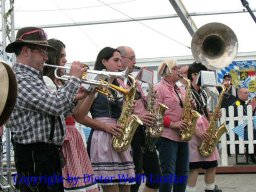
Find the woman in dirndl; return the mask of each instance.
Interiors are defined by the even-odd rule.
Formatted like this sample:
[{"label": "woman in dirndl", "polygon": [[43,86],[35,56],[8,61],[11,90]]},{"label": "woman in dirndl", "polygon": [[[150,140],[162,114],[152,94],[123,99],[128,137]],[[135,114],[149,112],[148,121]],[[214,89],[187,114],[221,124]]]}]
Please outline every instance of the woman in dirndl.
[{"label": "woman in dirndl", "polygon": [[[119,136],[122,132],[122,128],[117,123],[117,121],[120,116],[122,109],[123,97],[118,95],[115,91],[111,91],[112,99],[101,93],[98,93],[92,105],[90,110],[92,118],[87,117],[84,123],[88,126],[93,128],[89,136],[88,147],[90,157],[95,175],[94,179],[102,188],[104,192],[130,192],[130,185],[135,183],[135,176],[133,160],[131,154],[131,146],[126,151],[118,152],[112,147],[112,136],[114,135]],[[120,52],[116,49],[109,47],[105,47],[98,54],[94,69],[97,70],[105,70],[113,72],[118,72],[122,67],[120,62],[121,58]],[[119,85],[118,84],[115,78],[111,84]]]},{"label": "woman in dirndl", "polygon": [[[216,177],[216,169],[218,165],[219,154],[217,148],[215,148],[212,153],[209,157],[203,157],[199,152],[198,147],[201,145],[202,141],[206,141],[211,138],[211,137],[207,131],[210,125],[209,124],[211,119],[209,111],[207,107],[207,96],[205,91],[201,87],[197,80],[199,75],[200,71],[205,71],[208,69],[201,63],[197,63],[195,62],[189,66],[188,71],[188,78],[191,82],[192,96],[196,103],[196,111],[202,115],[197,121],[195,131],[195,133],[192,138],[189,142],[189,165],[190,171],[188,179],[188,182],[186,190],[188,192],[197,192],[196,187],[197,179],[201,169],[205,170],[204,178],[205,184],[205,192],[221,192],[223,191],[217,187],[215,179]],[[222,115],[218,112],[218,116]]]},{"label": "woman in dirndl", "polygon": [[[90,180],[87,178],[93,178],[94,176],[92,167],[86,148],[85,144],[79,130],[75,127],[76,119],[86,116],[93,101],[95,92],[91,92],[81,101],[77,105],[75,109],[73,114],[69,114],[71,115],[66,118],[66,133],[64,142],[62,148],[63,155],[65,160],[65,165],[62,169],[63,185],[65,191],[80,192],[99,192],[98,187],[95,181],[91,179]],[[49,39],[48,44],[55,48],[57,51],[48,53],[48,59],[46,63],[53,65],[59,66],[63,66],[67,63],[66,57],[65,46],[63,42],[57,39]],[[54,72],[56,68],[52,67],[44,67],[44,80],[49,89],[55,89],[61,86],[65,83],[61,80],[56,78]],[[64,71],[65,70],[61,69],[57,71],[59,76],[64,75]]]}]

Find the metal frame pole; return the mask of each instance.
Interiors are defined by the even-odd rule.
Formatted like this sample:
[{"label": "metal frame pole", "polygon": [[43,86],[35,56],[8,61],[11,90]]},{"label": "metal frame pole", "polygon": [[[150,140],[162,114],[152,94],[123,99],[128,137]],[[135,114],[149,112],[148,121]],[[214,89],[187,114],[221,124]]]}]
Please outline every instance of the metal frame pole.
[{"label": "metal frame pole", "polygon": [[[7,24],[8,17],[11,19],[9,19],[11,24],[10,28],[11,32],[11,39],[9,39],[10,41],[14,39],[15,30],[14,29],[14,9],[13,11],[14,4],[14,0],[1,0],[1,7],[2,27],[2,43],[3,53],[2,51],[4,61],[7,61],[7,54],[4,50],[7,44],[7,33],[10,33],[10,31],[7,31],[8,22]],[[6,177],[5,179],[3,175],[2,178],[1,182],[3,182],[4,178],[7,182],[7,186],[2,185],[4,191],[15,191],[15,189],[12,183],[11,162],[11,146],[10,131],[9,129],[5,129],[6,137],[6,169],[7,179]],[[7,14],[6,9],[6,1],[9,1],[9,5],[10,7]],[[14,59],[11,60],[14,62]]]},{"label": "metal frame pole", "polygon": [[254,14],[251,9],[250,10],[249,3],[245,0],[241,0],[242,5],[246,8],[249,13],[256,24],[256,18]]}]

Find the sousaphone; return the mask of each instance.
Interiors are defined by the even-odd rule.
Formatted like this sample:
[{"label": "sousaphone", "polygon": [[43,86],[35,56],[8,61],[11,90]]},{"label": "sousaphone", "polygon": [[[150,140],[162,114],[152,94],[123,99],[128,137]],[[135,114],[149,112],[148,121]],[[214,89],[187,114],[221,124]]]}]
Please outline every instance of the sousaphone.
[{"label": "sousaphone", "polygon": [[0,61],[0,126],[4,124],[8,119],[10,116],[15,104],[17,96],[17,84],[15,76],[10,66],[2,61]]},{"label": "sousaphone", "polygon": [[193,36],[191,44],[192,55],[197,62],[200,62],[205,65],[209,69],[220,69],[225,67],[229,65],[235,57],[237,53],[238,47],[238,41],[236,36],[232,29],[225,25],[221,23],[213,22],[215,23],[209,23],[201,27],[197,30]]}]

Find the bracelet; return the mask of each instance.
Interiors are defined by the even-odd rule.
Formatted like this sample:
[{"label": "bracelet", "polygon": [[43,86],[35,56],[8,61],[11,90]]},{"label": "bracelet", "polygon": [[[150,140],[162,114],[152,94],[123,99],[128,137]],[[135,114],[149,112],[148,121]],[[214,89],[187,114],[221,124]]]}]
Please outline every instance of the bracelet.
[{"label": "bracelet", "polygon": [[163,124],[164,122],[164,127],[170,128],[172,121],[171,123],[171,119],[169,115],[165,115],[164,117],[164,121]]}]

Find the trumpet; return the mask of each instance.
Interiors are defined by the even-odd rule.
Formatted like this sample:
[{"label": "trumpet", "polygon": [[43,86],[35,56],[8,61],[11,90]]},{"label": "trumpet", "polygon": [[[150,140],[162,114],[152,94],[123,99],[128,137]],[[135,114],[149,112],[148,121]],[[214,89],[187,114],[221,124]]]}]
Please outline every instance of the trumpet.
[{"label": "trumpet", "polygon": [[[98,92],[106,96],[111,99],[114,99],[112,95],[109,91],[108,89],[111,89],[125,95],[129,93],[129,90],[123,88],[112,84],[110,82],[99,79],[99,80],[90,79],[86,79],[89,74],[100,75],[108,78],[112,77],[127,78],[129,74],[128,68],[125,69],[127,70],[120,72],[112,72],[93,70],[87,70],[84,75],[83,73],[82,80],[82,84],[88,84],[98,86],[94,89]],[[56,68],[54,72],[54,74],[56,78],[61,80],[66,81],[70,78],[70,75],[65,75],[59,76],[58,73],[58,69],[66,69],[70,70],[72,68],[68,66],[60,66],[48,64],[45,63],[44,66],[46,66]]]},{"label": "trumpet", "polygon": [[[83,76],[83,77],[86,77],[88,73],[102,75],[107,77],[108,78],[112,77],[127,78],[128,74],[129,76],[129,71],[128,66],[124,71],[118,72],[102,71],[96,70],[92,70],[88,69]],[[44,62],[44,66],[49,67],[51,67],[56,68],[54,73],[57,74],[58,69],[66,69],[70,70],[72,68],[69,66],[65,66],[53,65],[45,63]],[[61,76],[61,77],[57,75],[56,78],[65,78],[61,80],[67,80],[65,79],[70,78],[70,76],[66,75]],[[86,78],[82,78],[84,79]]]}]

